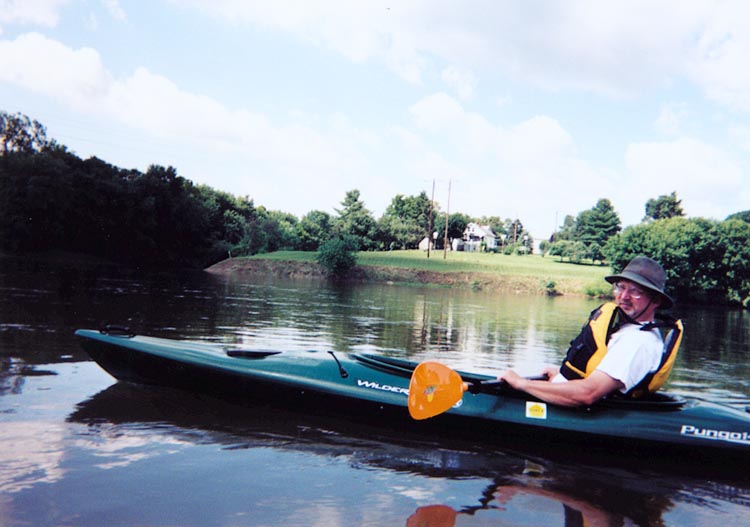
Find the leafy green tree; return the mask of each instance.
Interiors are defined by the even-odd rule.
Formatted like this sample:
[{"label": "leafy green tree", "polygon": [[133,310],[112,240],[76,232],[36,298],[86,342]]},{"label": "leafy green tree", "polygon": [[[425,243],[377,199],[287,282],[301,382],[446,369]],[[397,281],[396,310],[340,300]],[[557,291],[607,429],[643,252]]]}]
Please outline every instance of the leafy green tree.
[{"label": "leafy green tree", "polygon": [[505,224],[504,228],[502,232],[507,233],[506,244],[509,245],[513,245],[517,244],[519,240],[523,238],[524,234],[527,234],[522,223],[518,218],[514,220],[509,218],[505,220]]},{"label": "leafy green tree", "polygon": [[378,230],[377,241],[380,247],[387,249],[412,249],[417,247],[419,242],[427,234],[415,222],[393,216],[384,215],[378,222]]},{"label": "leafy green tree", "polygon": [[581,242],[586,248],[585,255],[593,260],[603,260],[604,256],[602,249],[608,240],[619,232],[621,228],[621,222],[611,203],[608,199],[600,199],[593,208],[579,213],[575,224],[574,239]]},{"label": "leafy green tree", "polygon": [[565,240],[571,240],[571,241],[575,239],[576,225],[576,219],[571,215],[566,215],[563,224],[557,232],[553,234],[552,239],[553,242]]},{"label": "leafy green tree", "polygon": [[432,204],[426,193],[422,192],[417,196],[405,196],[400,194],[394,197],[378,223],[379,234],[377,239],[384,248],[416,248],[420,241],[430,232],[430,221],[434,223],[435,219],[430,213]]},{"label": "leafy green tree", "polygon": [[297,243],[297,248],[304,251],[317,251],[320,246],[333,235],[333,221],[331,215],[326,212],[317,210],[313,210],[305,215],[299,222],[296,227]]},{"label": "leafy green tree", "polygon": [[371,212],[366,208],[364,203],[360,198],[360,191],[355,189],[347,192],[342,203],[342,208],[335,211],[339,214],[334,223],[336,230],[340,236],[351,236],[356,242],[360,250],[369,250],[374,248],[377,234],[377,224]]},{"label": "leafy green tree", "polygon": [[299,221],[297,217],[292,214],[281,211],[273,211],[268,211],[267,218],[268,222],[266,228],[272,235],[272,243],[269,244],[269,251],[284,250],[293,250],[297,244],[297,232],[296,227]]},{"label": "leafy green tree", "polygon": [[384,215],[386,216],[398,218],[415,222],[425,235],[429,226],[430,211],[432,206],[431,201],[424,190],[417,196],[405,196],[401,194],[395,196],[386,209]]},{"label": "leafy green tree", "polygon": [[590,257],[586,246],[581,241],[565,240],[561,240],[552,243],[549,248],[549,254],[552,256],[559,256],[561,262],[566,258],[573,263],[580,263],[585,259]]},{"label": "leafy green tree", "polygon": [[12,152],[34,153],[55,145],[56,143],[47,139],[46,134],[46,128],[40,123],[21,113],[11,114],[0,110],[0,156]]},{"label": "leafy green tree", "polygon": [[662,195],[655,199],[651,199],[646,203],[645,210],[646,215],[644,220],[652,219],[653,220],[668,219],[674,217],[685,215],[681,206],[681,200],[677,199],[676,192],[673,192],[668,195]]},{"label": "leafy green tree", "polygon": [[617,272],[623,269],[632,258],[639,255],[646,255],[658,261],[666,270],[668,287],[678,297],[686,299],[707,300],[714,298],[724,298],[726,294],[726,270],[722,263],[726,248],[719,242],[717,221],[700,218],[687,219],[681,216],[628,227],[619,235],[611,239],[604,250],[613,268]]},{"label": "leafy green tree", "polygon": [[727,220],[738,219],[750,223],[750,210],[739,212],[730,215],[725,219]]},{"label": "leafy green tree", "polygon": [[725,248],[721,264],[726,272],[727,300],[733,303],[740,303],[746,308],[750,308],[750,223],[739,219],[731,219],[720,223],[718,230],[721,245]]}]

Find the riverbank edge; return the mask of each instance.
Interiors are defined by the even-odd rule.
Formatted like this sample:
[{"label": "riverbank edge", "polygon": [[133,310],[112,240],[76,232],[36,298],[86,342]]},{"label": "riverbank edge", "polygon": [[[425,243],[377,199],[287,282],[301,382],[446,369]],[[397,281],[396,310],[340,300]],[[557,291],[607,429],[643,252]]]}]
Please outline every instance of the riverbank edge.
[{"label": "riverbank edge", "polygon": [[[555,280],[554,285],[550,287],[549,279],[532,276],[521,276],[481,272],[438,272],[386,266],[370,266],[356,265],[342,281],[346,282],[367,283],[378,283],[457,288],[514,294],[587,296],[584,291],[585,284],[582,280],[564,279]],[[327,280],[327,276],[321,266],[314,262],[284,261],[265,259],[231,258],[217,263],[204,270],[211,274],[295,279],[304,279]]]}]

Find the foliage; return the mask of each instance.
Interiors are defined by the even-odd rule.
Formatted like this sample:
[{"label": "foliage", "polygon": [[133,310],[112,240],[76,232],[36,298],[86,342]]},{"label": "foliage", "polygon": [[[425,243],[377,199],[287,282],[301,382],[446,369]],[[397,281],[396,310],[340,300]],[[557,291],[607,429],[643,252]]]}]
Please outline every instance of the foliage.
[{"label": "foliage", "polygon": [[27,154],[39,152],[45,149],[58,147],[55,142],[47,139],[46,134],[46,128],[40,123],[20,113],[10,114],[0,110],[0,154],[7,154],[10,152],[22,152]]},{"label": "foliage", "polygon": [[659,196],[657,199],[651,199],[646,203],[645,210],[646,215],[644,219],[646,220],[653,219],[651,220],[667,219],[679,216],[684,216],[683,210],[681,207],[681,200],[677,199],[676,191],[671,193],[672,194]]},{"label": "foliage", "polygon": [[563,224],[560,229],[560,230],[553,234],[552,238],[552,242],[563,241],[571,241],[575,239],[576,219],[571,215],[566,215]]},{"label": "foliage", "polygon": [[611,285],[603,281],[597,281],[589,283],[584,286],[584,291],[587,296],[594,298],[612,298],[612,289]]},{"label": "foliage", "polygon": [[552,237],[552,244],[549,248],[549,255],[560,256],[560,260],[567,258],[572,262],[579,263],[585,260],[598,261],[604,263],[604,247],[609,239],[620,231],[620,220],[611,203],[608,199],[600,199],[592,209],[583,211],[575,218],[567,214],[562,226]]},{"label": "foliage", "polygon": [[725,219],[727,220],[738,219],[746,222],[750,222],[750,210],[739,212],[730,215]]},{"label": "foliage", "polygon": [[297,248],[306,251],[317,251],[320,246],[331,236],[333,221],[331,215],[326,212],[317,210],[313,210],[305,215],[296,225]]},{"label": "foliage", "polygon": [[542,256],[544,256],[547,254],[551,247],[551,243],[546,240],[542,240],[539,245],[539,250]]},{"label": "foliage", "polygon": [[595,260],[602,260],[604,256],[602,250],[608,239],[617,234],[621,228],[620,220],[611,203],[608,199],[600,199],[593,208],[579,213],[574,233],[574,239],[583,244],[585,257]]},{"label": "foliage", "polygon": [[318,250],[316,257],[316,261],[325,268],[328,274],[333,277],[343,277],[356,265],[357,261],[355,253],[357,246],[357,241],[350,236],[332,238],[323,243]]},{"label": "foliage", "polygon": [[586,246],[581,241],[575,241],[564,240],[553,243],[550,247],[549,252],[550,256],[559,256],[561,262],[566,258],[573,263],[580,263],[586,260],[590,260]]},{"label": "foliage", "polygon": [[[471,217],[465,214],[458,212],[449,214],[448,221],[447,236],[449,245],[456,239],[462,239],[465,231],[469,223],[473,221]],[[444,242],[445,234],[445,216],[443,215],[440,224],[436,229],[438,232],[442,232],[444,236],[438,236],[438,247],[443,248],[442,240]]]},{"label": "foliage", "polygon": [[560,294],[557,289],[557,285],[556,281],[548,278],[543,281],[543,286],[544,284],[545,291],[548,296],[556,296]]},{"label": "foliage", "polygon": [[433,215],[432,204],[426,193],[422,192],[416,197],[411,196],[397,195],[392,200],[378,224],[378,241],[380,246],[389,249],[412,249],[417,248],[421,240],[432,232],[436,219]]},{"label": "foliage", "polygon": [[746,308],[750,308],[750,223],[739,219],[733,219],[720,223],[718,231],[720,244],[725,248],[721,264],[726,270],[726,283],[727,300],[733,303],[740,303]]},{"label": "foliage", "polygon": [[720,299],[733,303],[746,302],[750,292],[750,251],[747,247],[750,236],[750,225],[739,220],[731,220],[723,223],[702,218],[675,217],[629,227],[608,243],[604,250],[614,270],[619,271],[636,255],[647,255],[661,263],[667,274],[668,289],[680,300],[713,301]]},{"label": "foliage", "polygon": [[0,250],[11,252],[38,252],[58,250],[84,253],[135,265],[183,266],[204,266],[226,257],[229,253],[250,255],[256,248],[251,235],[257,219],[257,212],[250,201],[236,198],[205,187],[197,187],[178,175],[174,168],[153,165],[145,172],[119,169],[96,158],[83,160],[63,148],[46,148],[39,152],[11,151],[0,156]]},{"label": "foliage", "polygon": [[377,224],[371,212],[366,208],[364,203],[360,198],[360,191],[355,189],[347,192],[342,203],[342,208],[336,210],[338,216],[334,221],[334,229],[340,237],[349,236],[355,240],[358,250],[369,250],[374,248],[377,237]]}]

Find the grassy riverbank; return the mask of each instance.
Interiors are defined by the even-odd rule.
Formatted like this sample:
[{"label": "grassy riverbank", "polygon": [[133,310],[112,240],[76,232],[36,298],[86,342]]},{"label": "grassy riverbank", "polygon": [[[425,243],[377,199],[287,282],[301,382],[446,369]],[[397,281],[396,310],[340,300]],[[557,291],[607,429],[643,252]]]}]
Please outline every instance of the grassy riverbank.
[{"label": "grassy riverbank", "polygon": [[[349,278],[355,280],[470,288],[480,290],[538,294],[548,294],[554,292],[569,295],[601,294],[609,290],[603,278],[612,271],[606,266],[572,264],[548,257],[544,258],[538,255],[516,256],[477,253],[449,252],[444,259],[443,251],[434,251],[428,259],[424,251],[361,252],[357,254],[357,265]],[[211,266],[207,271],[218,273],[248,273],[292,277],[323,278],[323,271],[315,262],[315,252],[281,251],[250,257],[232,258]]]}]

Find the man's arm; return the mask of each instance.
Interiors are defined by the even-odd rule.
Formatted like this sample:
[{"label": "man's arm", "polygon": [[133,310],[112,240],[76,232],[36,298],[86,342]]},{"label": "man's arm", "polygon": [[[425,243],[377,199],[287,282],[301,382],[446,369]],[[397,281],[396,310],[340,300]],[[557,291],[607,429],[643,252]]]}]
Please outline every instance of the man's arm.
[{"label": "man's arm", "polygon": [[571,380],[567,382],[555,383],[549,381],[531,380],[520,376],[512,370],[508,370],[498,377],[505,380],[509,385],[516,389],[530,394],[546,402],[563,406],[586,406],[592,404],[607,395],[624,387],[623,383],[600,371],[594,371],[588,378],[577,380]]}]

